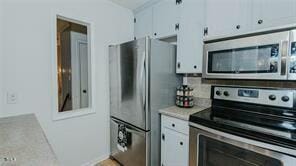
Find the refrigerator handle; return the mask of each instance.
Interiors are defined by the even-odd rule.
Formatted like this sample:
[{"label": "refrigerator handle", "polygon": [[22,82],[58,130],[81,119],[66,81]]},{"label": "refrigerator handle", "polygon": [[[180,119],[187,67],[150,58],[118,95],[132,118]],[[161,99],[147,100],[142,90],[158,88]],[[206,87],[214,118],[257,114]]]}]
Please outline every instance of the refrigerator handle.
[{"label": "refrigerator handle", "polygon": [[146,53],[144,51],[143,56],[142,68],[141,75],[141,90],[142,102],[143,110],[146,111],[146,55],[145,57]]}]

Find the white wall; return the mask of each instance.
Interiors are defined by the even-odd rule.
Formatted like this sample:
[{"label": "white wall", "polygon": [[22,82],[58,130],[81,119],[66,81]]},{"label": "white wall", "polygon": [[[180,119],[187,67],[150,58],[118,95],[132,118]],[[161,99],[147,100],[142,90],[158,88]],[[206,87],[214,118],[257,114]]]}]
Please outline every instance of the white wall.
[{"label": "white wall", "polygon": [[[5,92],[2,96],[7,92],[16,92],[18,96],[18,100],[17,104],[4,104],[2,111],[2,116],[9,116],[30,113],[36,114],[61,164],[67,166],[72,166],[81,165],[96,159],[102,159],[109,155],[109,98],[108,65],[108,45],[133,39],[133,17],[132,12],[128,10],[113,4],[106,0],[4,0],[4,7],[0,9],[4,14],[4,18],[0,24],[4,31],[0,38],[4,44],[3,47],[3,56],[0,62],[4,62],[4,79],[3,83]],[[52,12],[58,10],[93,22],[94,34],[95,63],[96,85],[96,96],[94,106],[96,113],[84,116],[58,121],[52,121],[52,101],[53,97],[51,94],[52,80],[51,65],[51,56],[55,56],[52,47]]]},{"label": "white wall", "polygon": [[3,69],[4,69],[3,66],[3,59],[2,55],[3,57],[2,41],[1,39],[3,35],[2,30],[2,19],[3,7],[2,0],[0,0],[0,117],[2,116],[3,106],[3,101],[4,103],[3,99],[4,95],[3,88],[3,72],[4,74]]}]

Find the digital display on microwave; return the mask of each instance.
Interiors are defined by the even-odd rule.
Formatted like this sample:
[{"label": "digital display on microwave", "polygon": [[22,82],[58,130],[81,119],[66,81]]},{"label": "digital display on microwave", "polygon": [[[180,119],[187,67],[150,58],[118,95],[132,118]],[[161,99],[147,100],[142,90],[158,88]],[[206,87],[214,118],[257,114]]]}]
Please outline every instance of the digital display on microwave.
[{"label": "digital display on microwave", "polygon": [[271,44],[273,45],[268,45],[240,48],[232,49],[217,51],[208,52],[208,73],[232,73],[236,74],[241,73],[275,73],[278,71],[279,51],[279,44]]}]

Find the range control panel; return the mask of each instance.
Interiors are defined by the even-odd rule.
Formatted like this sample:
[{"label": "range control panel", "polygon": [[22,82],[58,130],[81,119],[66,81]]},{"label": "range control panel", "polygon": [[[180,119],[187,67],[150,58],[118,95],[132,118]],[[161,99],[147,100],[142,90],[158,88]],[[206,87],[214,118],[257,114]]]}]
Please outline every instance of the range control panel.
[{"label": "range control panel", "polygon": [[292,108],[293,108],[294,104],[294,97],[296,93],[296,91],[294,90],[278,89],[261,89],[253,88],[255,89],[250,88],[236,87],[222,87],[216,86],[215,88],[214,86],[214,91],[213,98],[216,99],[233,101],[250,103],[281,107]]}]

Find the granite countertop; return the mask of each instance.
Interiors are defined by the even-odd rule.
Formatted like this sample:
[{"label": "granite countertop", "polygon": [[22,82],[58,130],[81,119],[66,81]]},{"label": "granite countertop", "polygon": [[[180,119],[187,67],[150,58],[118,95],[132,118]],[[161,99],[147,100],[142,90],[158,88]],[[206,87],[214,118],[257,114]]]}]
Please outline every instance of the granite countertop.
[{"label": "granite countertop", "polygon": [[170,116],[176,118],[183,120],[184,120],[188,121],[190,115],[203,110],[207,108],[209,108],[209,106],[195,106],[192,108],[182,108],[175,106],[171,106],[173,107],[163,108],[165,109],[160,109],[159,112],[160,113],[164,115]]},{"label": "granite countertop", "polygon": [[[57,161],[56,157],[51,148],[35,115],[31,114],[27,115],[16,116],[12,117],[0,118],[0,166],[18,166],[20,165],[25,166],[37,166],[42,165],[51,166],[55,166],[59,165]],[[3,161],[7,158],[13,161]],[[16,158],[14,160],[11,158]]]}]

